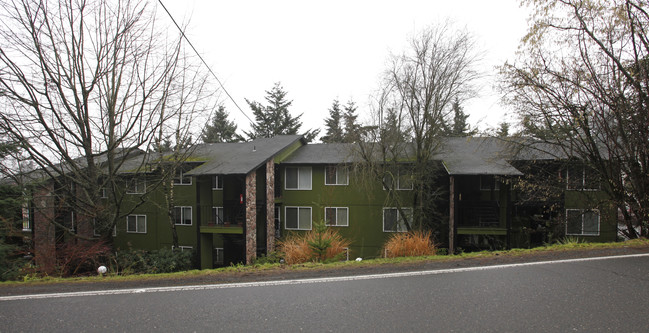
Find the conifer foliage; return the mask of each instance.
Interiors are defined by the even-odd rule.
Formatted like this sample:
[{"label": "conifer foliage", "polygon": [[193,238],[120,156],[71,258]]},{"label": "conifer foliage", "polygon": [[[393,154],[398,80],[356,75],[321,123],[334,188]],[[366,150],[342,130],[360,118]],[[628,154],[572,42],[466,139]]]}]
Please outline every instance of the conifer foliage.
[{"label": "conifer foliage", "polygon": [[237,125],[232,121],[228,119],[228,113],[225,109],[225,107],[221,105],[214,114],[211,123],[207,124],[200,135],[204,143],[227,143],[243,141],[243,139],[240,135],[236,133]]},{"label": "conifer foliage", "polygon": [[[245,135],[250,139],[263,138],[269,138],[278,135],[295,135],[299,133],[302,123],[300,119],[303,114],[293,117],[289,111],[292,101],[286,99],[287,92],[283,88],[278,81],[270,91],[266,91],[267,96],[265,98],[267,105],[263,105],[258,102],[245,99],[252,111],[255,117],[255,122],[251,124],[251,131],[244,131]],[[307,141],[312,141],[320,131],[311,129],[303,133]]]}]

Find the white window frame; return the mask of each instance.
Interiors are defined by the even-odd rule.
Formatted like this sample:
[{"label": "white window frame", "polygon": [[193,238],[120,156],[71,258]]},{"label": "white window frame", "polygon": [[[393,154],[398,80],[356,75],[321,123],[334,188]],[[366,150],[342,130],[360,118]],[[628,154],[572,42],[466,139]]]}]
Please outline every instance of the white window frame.
[{"label": "white window frame", "polygon": [[[218,175],[214,175],[212,178],[212,190],[223,190],[223,179],[222,177]],[[220,184],[220,188],[219,186]]]},{"label": "white window frame", "polygon": [[[399,210],[395,207],[384,207],[382,211],[383,228],[383,232],[406,232],[408,231],[406,226],[405,223],[400,224],[399,221],[401,216]],[[397,230],[386,230],[385,225],[385,214],[386,210],[395,210],[397,214]],[[409,210],[412,218],[413,211],[411,207],[402,207],[401,209],[405,211],[405,210]],[[400,225],[404,226],[402,227],[404,228],[399,228]]]},{"label": "white window frame", "polygon": [[[93,218],[93,236],[98,237],[102,235],[98,233],[97,234],[96,227],[96,218]],[[113,229],[112,236],[115,237],[117,233],[116,228],[116,224]]]},{"label": "white window frame", "polygon": [[[312,169],[311,167],[303,166],[296,167],[290,166],[292,167],[286,167],[284,171],[284,186],[285,190],[312,190]],[[295,188],[289,188],[287,185],[288,178],[287,175],[289,169],[297,169],[297,187]],[[307,187],[301,187],[300,175],[300,171],[301,169],[305,170],[309,169],[309,186]]]},{"label": "white window frame", "polygon": [[[141,194],[145,193],[146,189],[146,180],[142,179],[138,177],[133,177],[135,178],[127,179],[126,182],[126,194]],[[132,186],[133,182],[135,183],[134,187]]]},{"label": "white window frame", "polygon": [[281,236],[281,207],[277,206],[274,207],[275,213],[275,218],[274,220],[276,228],[275,229],[275,236],[276,238],[280,238]]},{"label": "white window frame", "polygon": [[[219,265],[224,265],[225,260],[224,255],[224,248],[214,248],[214,249],[216,253],[216,258],[213,258],[213,262],[214,262]],[[219,254],[220,254],[221,261],[218,260],[219,258]]]},{"label": "white window frame", "polygon": [[[347,166],[335,165],[331,165],[329,166],[325,166],[325,185],[332,186],[344,186],[349,184],[349,169]],[[336,169],[335,170],[335,171],[331,173],[335,174],[335,179],[336,177],[335,183],[329,183],[327,182],[330,168]],[[344,182],[340,182],[340,178],[339,171],[344,169],[346,178],[345,176]]]},{"label": "white window frame", "polygon": [[[413,190],[414,188],[414,184],[411,179],[409,188],[401,187],[401,180],[402,172],[406,172],[405,171],[400,169],[396,171],[396,178],[390,180],[393,186],[396,183],[394,190],[400,191],[409,190]],[[384,190],[388,190],[384,185],[383,187]]]},{"label": "white window frame", "polygon": [[[599,236],[601,228],[601,216],[599,210],[595,209],[566,209],[566,219],[565,234],[572,236]],[[568,231],[569,215],[569,211],[578,211],[581,218],[581,233],[569,233]],[[597,219],[597,233],[584,233],[584,218],[586,212],[592,212],[596,213]]]},{"label": "white window frame", "polygon": [[[573,168],[580,167],[575,165],[574,165],[566,167],[566,190],[587,191],[597,191],[601,190],[601,180],[597,181],[598,186],[595,188],[586,187],[588,186],[586,179],[586,175],[587,169],[585,165],[580,166],[581,173],[581,180],[579,185],[575,188],[571,188],[570,177],[570,171],[571,167]],[[593,170],[588,172],[594,172]]]},{"label": "white window frame", "polygon": [[108,198],[108,191],[106,187],[102,187],[101,190],[101,198],[104,199]]},{"label": "white window frame", "polygon": [[[336,227],[348,227],[349,225],[349,208],[347,207],[325,207],[324,210],[324,217],[325,223],[327,226]],[[336,216],[336,224],[331,224],[327,223],[327,211],[328,209],[332,209],[336,211],[335,212],[334,216]],[[343,208],[346,212],[346,224],[338,224],[338,210]]]},{"label": "white window frame", "polygon": [[32,231],[31,218],[30,210],[29,209],[29,205],[26,203],[24,203],[21,210],[22,214],[22,231]]},{"label": "white window frame", "polygon": [[[126,222],[126,232],[129,233],[133,233],[146,234],[147,232],[147,216],[144,214],[131,214],[126,217],[127,221]],[[136,219],[135,223],[135,227],[136,227],[135,231],[129,231],[129,221],[128,221],[130,217],[134,217]],[[138,218],[140,218],[141,217],[145,218],[144,219],[144,230],[138,230]]]},{"label": "white window frame", "polygon": [[[193,246],[178,246],[178,248],[179,248],[181,252],[187,250],[192,250],[193,248]],[[173,250],[176,248],[172,245],[171,248]]]},{"label": "white window frame", "polygon": [[[174,206],[174,224],[178,226],[192,226],[193,224],[193,215],[192,206]],[[185,223],[184,222],[185,210],[189,209],[190,224]],[[180,209],[181,221],[181,223],[177,223],[177,209]]]},{"label": "white window frame", "polygon": [[[284,222],[286,231],[287,230],[312,230],[312,207],[308,206],[286,206],[285,208],[285,212],[284,216],[285,216]],[[297,224],[297,228],[289,228],[287,224],[287,219],[288,215],[287,210],[289,209],[297,209],[298,211],[297,217],[298,219]],[[300,219],[299,221],[300,213],[300,209],[308,209],[309,211],[309,227],[308,229],[304,228],[300,228]]]},{"label": "white window frame", "polygon": [[183,179],[185,178],[184,174],[186,173],[182,170],[177,170],[177,174],[174,178],[173,183],[174,181],[174,185],[179,185],[183,186],[188,185],[192,185],[192,177],[190,176],[187,177],[189,180],[189,182],[184,182]]},{"label": "white window frame", "polygon": [[223,219],[221,219],[220,224],[218,220],[213,220],[213,223],[217,225],[223,225],[225,222],[224,207],[220,206],[212,206],[212,218],[218,217],[218,211],[221,211],[223,216]]}]

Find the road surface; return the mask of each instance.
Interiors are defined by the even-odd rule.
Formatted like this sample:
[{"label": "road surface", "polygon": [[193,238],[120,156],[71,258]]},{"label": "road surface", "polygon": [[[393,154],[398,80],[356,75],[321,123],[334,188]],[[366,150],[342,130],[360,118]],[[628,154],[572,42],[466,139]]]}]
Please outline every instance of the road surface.
[{"label": "road surface", "polygon": [[575,260],[416,272],[384,275],[290,281],[258,282],[240,284],[96,292],[78,295],[58,294],[43,296],[0,297],[0,332],[152,331],[173,332],[256,331],[294,332],[299,331],[334,332],[591,332],[603,331],[626,332],[649,332],[649,256],[645,255],[598,258],[594,260]]}]

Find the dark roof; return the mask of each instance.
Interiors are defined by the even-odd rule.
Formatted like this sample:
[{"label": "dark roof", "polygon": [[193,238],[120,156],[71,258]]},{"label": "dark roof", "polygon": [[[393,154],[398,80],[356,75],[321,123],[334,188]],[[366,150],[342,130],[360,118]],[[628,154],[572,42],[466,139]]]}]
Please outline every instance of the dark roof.
[{"label": "dark roof", "polygon": [[339,164],[350,163],[354,161],[354,144],[342,143],[331,143],[327,144],[310,144],[302,146],[281,163],[287,164]]},{"label": "dark roof", "polygon": [[304,138],[300,135],[283,135],[270,138],[261,138],[249,142],[237,143],[218,143],[202,144],[198,145],[189,160],[196,162],[206,162],[185,174],[189,175],[216,175],[239,174],[246,174],[262,165],[271,158],[297,142],[304,144]]},{"label": "dark roof", "polygon": [[507,162],[512,157],[516,147],[513,143],[499,138],[489,137],[451,137],[443,139],[439,152],[435,154],[434,159],[442,161],[449,175],[501,175],[510,176],[523,175],[520,171]]}]

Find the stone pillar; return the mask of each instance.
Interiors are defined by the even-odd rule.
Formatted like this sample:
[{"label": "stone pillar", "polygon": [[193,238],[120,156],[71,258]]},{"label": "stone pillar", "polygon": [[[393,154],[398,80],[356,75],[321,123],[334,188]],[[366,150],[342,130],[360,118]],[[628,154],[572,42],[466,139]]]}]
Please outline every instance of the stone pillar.
[{"label": "stone pillar", "polygon": [[33,219],[34,223],[34,230],[33,241],[35,261],[41,271],[48,274],[53,274],[55,270],[56,260],[55,226],[52,222],[55,217],[55,206],[54,197],[51,192],[51,184],[46,187],[36,190],[33,197],[34,215]]},{"label": "stone pillar", "polygon": [[256,235],[257,231],[256,226],[256,169],[246,175],[245,185],[246,225],[245,231],[246,261],[247,264],[251,264],[256,257],[257,244]]},{"label": "stone pillar", "polygon": [[274,160],[270,159],[266,164],[266,229],[267,233],[266,236],[266,240],[267,254],[274,251],[275,245],[275,208],[274,210],[275,202],[274,198],[275,194],[275,179]]},{"label": "stone pillar", "polygon": [[448,254],[451,255],[455,253],[455,178],[451,174],[450,179],[449,190],[450,194],[449,219],[449,245]]}]

